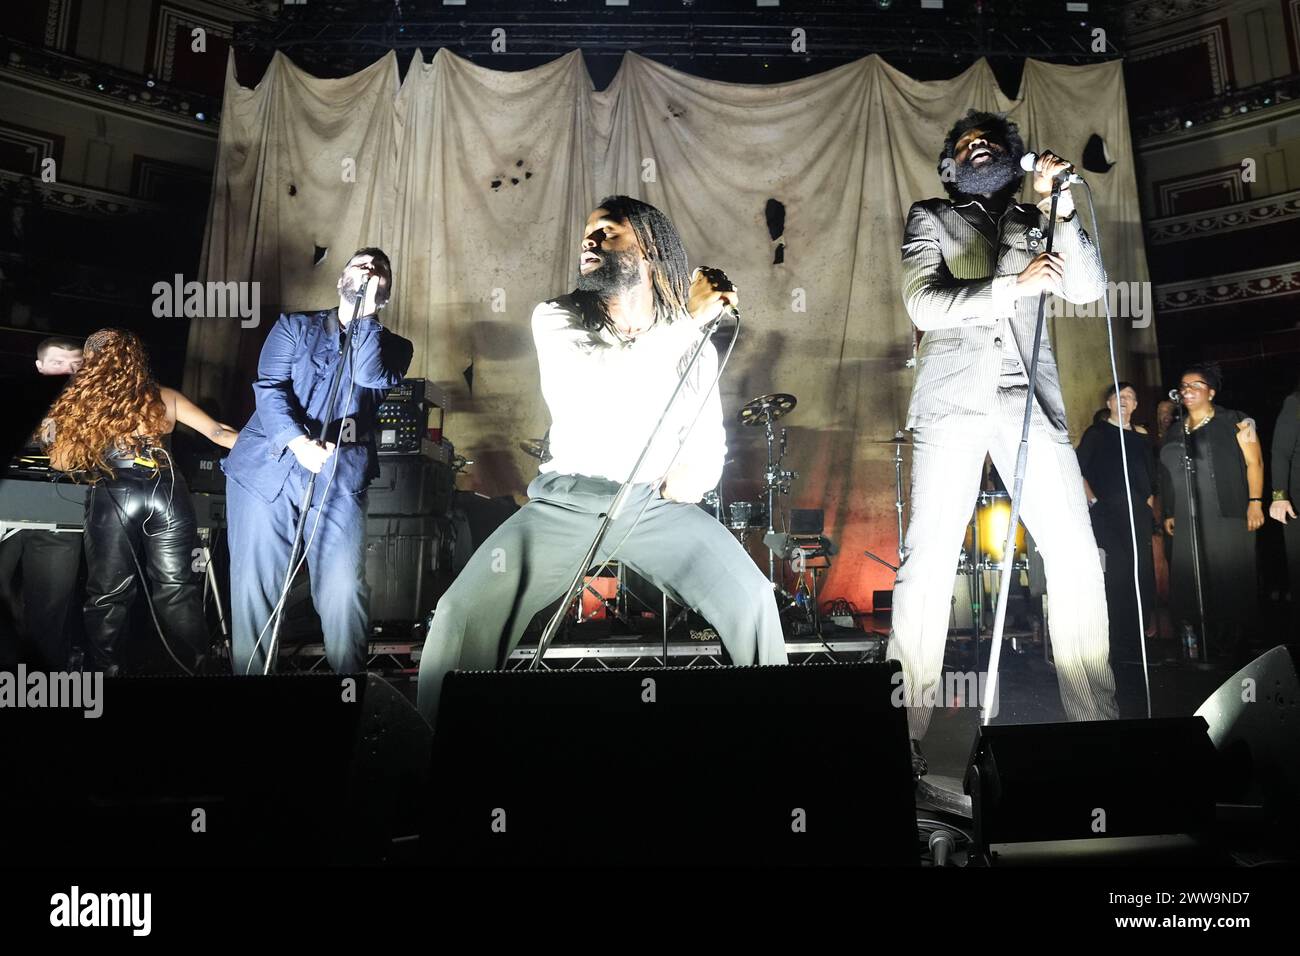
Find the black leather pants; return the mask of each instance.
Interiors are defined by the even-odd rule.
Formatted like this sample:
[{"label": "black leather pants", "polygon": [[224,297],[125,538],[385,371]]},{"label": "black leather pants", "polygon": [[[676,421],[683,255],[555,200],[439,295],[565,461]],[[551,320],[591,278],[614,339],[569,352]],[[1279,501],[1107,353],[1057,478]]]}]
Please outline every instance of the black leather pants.
[{"label": "black leather pants", "polygon": [[139,585],[137,562],[144,569],[156,620],[171,651],[186,667],[193,667],[198,656],[207,652],[209,639],[202,603],[203,575],[194,513],[189,493],[180,475],[166,469],[155,475],[140,469],[122,468],[114,479],[96,482],[87,498],[85,518],[86,598],[83,621],[96,668],[115,673],[120,665],[121,634],[128,628],[130,613]]}]

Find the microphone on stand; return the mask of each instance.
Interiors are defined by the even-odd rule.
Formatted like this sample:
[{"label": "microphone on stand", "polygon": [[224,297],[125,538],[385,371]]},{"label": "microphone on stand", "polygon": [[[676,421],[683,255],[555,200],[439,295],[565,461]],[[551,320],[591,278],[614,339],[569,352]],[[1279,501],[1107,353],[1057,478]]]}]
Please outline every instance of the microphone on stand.
[{"label": "microphone on stand", "polygon": [[[1055,174],[1054,179],[1073,184],[1078,184],[1083,182],[1082,178],[1074,171],[1074,167],[1071,163],[1067,168]],[[1034,168],[1041,154],[1026,151],[1020,159],[1020,167],[1026,172],[1034,172]]]},{"label": "microphone on stand", "polygon": [[1168,398],[1178,404],[1182,403],[1181,391],[1176,388],[1170,390],[1168,393]]}]

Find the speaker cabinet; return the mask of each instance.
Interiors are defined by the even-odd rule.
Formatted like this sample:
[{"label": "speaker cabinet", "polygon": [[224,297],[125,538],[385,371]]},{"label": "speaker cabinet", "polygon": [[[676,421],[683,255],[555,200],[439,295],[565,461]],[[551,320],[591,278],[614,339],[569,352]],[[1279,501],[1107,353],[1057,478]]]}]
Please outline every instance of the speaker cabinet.
[{"label": "speaker cabinet", "polygon": [[985,849],[994,844],[1209,832],[1214,822],[1214,750],[1202,717],[980,726],[964,783],[972,799],[976,843]]},{"label": "speaker cabinet", "polygon": [[798,666],[649,668],[609,671],[454,672],[445,678],[434,744],[434,794],[423,841],[433,862],[455,864],[842,864],[914,864],[919,860],[905,712],[890,700],[897,663]]},{"label": "speaker cabinet", "polygon": [[396,838],[418,834],[421,793],[427,777],[431,731],[407,700],[380,678],[364,675],[295,675],[266,677],[186,677],[124,678],[102,681],[99,717],[87,718],[80,709],[0,709],[0,761],[6,769],[7,785],[0,789],[0,809],[6,822],[5,857],[11,864],[180,865],[238,865],[384,861]]}]

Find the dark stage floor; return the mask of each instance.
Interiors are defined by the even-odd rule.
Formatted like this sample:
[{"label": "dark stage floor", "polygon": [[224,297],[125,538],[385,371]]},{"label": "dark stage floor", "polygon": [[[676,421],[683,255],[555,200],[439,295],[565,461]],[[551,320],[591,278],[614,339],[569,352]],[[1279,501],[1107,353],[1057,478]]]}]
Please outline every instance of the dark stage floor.
[{"label": "dark stage floor", "polygon": [[[1057,722],[1065,720],[1054,669],[1047,664],[1040,645],[1030,645],[1022,652],[1011,651],[1008,645],[1002,654],[999,681],[999,711],[993,723]],[[1174,641],[1151,641],[1148,646],[1148,667],[1151,689],[1151,717],[1189,716],[1240,666],[1223,663],[1199,667],[1180,661]],[[922,746],[932,774],[962,778],[980,718],[977,707],[951,707],[936,710]],[[1117,696],[1121,718],[1139,718],[1148,715],[1141,663],[1118,662],[1112,665],[1116,680]],[[950,640],[945,661],[945,671],[971,671],[969,653],[960,645]],[[980,647],[980,668],[987,667],[989,649],[987,640]],[[1264,645],[1251,649],[1246,661],[1268,649]]]}]

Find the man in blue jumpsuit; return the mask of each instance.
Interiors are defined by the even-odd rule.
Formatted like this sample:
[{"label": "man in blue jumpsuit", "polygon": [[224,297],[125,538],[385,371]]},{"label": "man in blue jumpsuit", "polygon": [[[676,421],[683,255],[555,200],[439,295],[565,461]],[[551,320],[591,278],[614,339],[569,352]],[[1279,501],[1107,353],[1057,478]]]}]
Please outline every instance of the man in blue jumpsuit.
[{"label": "man in blue jumpsuit", "polygon": [[[223,465],[227,482],[228,539],[232,560],[233,669],[236,674],[262,674],[271,632],[267,622],[281,595],[298,518],[304,505],[309,508],[304,531],[304,545],[314,605],[322,623],[326,657],[335,673],[363,672],[367,655],[369,592],[364,565],[367,487],[379,471],[374,433],[376,409],[388,389],[402,382],[413,356],[413,343],[381,326],[377,313],[388,302],[392,281],[390,261],[380,249],[364,248],[350,258],[338,282],[339,306],[325,311],[282,314],[262,347],[254,389],[256,409]],[[345,363],[332,410],[324,407],[338,362]],[[358,318],[352,320],[362,282],[371,277]],[[303,498],[311,473],[319,475],[309,506]],[[315,440],[323,421],[329,423],[322,440]]]}]

